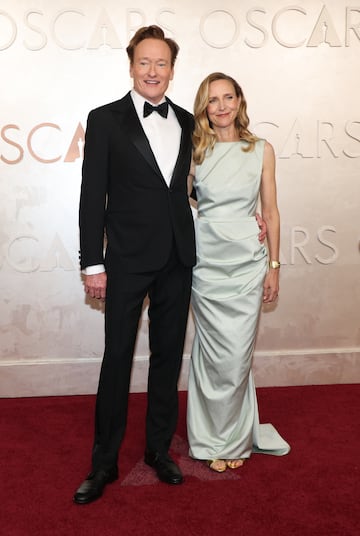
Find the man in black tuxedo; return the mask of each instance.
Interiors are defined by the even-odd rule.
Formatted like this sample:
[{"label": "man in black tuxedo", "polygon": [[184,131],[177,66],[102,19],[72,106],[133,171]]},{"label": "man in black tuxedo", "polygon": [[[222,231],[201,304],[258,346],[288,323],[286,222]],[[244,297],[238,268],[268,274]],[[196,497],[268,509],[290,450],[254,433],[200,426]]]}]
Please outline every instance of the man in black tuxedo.
[{"label": "man in black tuxedo", "polygon": [[149,338],[151,351],[148,381],[145,462],[155,469],[159,479],[170,484],[181,484],[183,479],[180,469],[167,453],[177,424],[178,402],[177,386],[183,351],[190,295],[192,266],[196,263],[193,221],[187,193],[187,180],[191,159],[192,115],[166,98],[165,93],[173,75],[178,46],[172,39],[166,38],[160,27],[151,26],[138,29],[127,48],[130,64],[130,74],[133,79],[133,89],[122,99],[91,111],[87,123],[80,204],[80,241],[81,267],[85,275],[85,291],[93,298],[106,299],[105,316],[105,347],[96,402],[95,434],[92,455],[92,470],[73,497],[77,504],[85,504],[100,498],[106,485],[118,478],[118,453],[125,431],[130,378],[135,341],[144,298],[149,295]]}]

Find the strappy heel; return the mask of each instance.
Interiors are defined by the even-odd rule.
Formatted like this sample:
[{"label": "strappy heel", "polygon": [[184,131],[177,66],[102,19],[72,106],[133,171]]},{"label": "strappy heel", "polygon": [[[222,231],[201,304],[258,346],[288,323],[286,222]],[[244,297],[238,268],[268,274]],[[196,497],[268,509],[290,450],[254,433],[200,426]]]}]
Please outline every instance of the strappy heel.
[{"label": "strappy heel", "polygon": [[227,468],[227,463],[224,461],[226,460],[218,459],[214,459],[212,460],[208,460],[207,459],[206,464],[212,471],[220,473],[224,472]]}]

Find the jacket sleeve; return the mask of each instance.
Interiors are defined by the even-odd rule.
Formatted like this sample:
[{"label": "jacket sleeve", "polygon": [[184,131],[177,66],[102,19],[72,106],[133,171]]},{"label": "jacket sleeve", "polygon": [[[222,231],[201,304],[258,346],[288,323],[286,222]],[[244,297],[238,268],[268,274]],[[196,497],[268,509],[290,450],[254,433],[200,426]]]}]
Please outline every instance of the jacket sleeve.
[{"label": "jacket sleeve", "polygon": [[80,244],[80,265],[82,269],[88,266],[104,263],[104,245],[105,219],[108,179],[109,153],[109,144],[108,129],[106,125],[106,111],[97,109],[89,112],[85,137],[84,156],[82,171],[82,179],[79,210]]}]

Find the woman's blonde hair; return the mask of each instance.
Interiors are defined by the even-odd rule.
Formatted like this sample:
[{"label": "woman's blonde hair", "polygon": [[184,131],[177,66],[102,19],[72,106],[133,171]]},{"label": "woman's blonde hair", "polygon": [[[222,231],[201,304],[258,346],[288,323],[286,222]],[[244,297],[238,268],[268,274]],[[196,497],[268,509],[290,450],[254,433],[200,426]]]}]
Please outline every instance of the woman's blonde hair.
[{"label": "woman's blonde hair", "polygon": [[193,142],[193,157],[195,164],[202,164],[207,150],[212,150],[217,140],[215,132],[212,127],[207,114],[207,107],[209,103],[209,89],[212,82],[220,80],[225,80],[229,82],[233,85],[236,96],[240,98],[240,107],[235,122],[235,127],[238,132],[239,139],[247,141],[248,145],[242,151],[252,151],[258,138],[248,130],[249,120],[247,113],[247,104],[242,90],[239,84],[232,77],[220,72],[215,72],[207,76],[200,85],[195,98],[194,107],[194,112],[195,126],[192,138]]}]

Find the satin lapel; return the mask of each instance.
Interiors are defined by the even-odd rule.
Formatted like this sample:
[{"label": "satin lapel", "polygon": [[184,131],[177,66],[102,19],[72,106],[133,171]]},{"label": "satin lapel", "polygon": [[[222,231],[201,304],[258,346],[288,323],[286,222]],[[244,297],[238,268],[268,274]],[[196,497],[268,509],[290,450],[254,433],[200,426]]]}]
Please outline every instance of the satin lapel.
[{"label": "satin lapel", "polygon": [[191,142],[191,137],[192,133],[189,126],[189,123],[186,121],[184,119],[183,113],[167,99],[169,103],[171,103],[182,130],[181,136],[180,147],[178,157],[175,165],[170,184],[176,179],[178,170],[182,167],[182,161],[189,149],[189,145]]},{"label": "satin lapel", "polygon": [[154,156],[147,138],[144,132],[138,117],[131,98],[128,94],[123,101],[128,105],[123,109],[115,109],[115,112],[121,112],[121,127],[126,129],[129,141],[134,144],[143,157],[159,176],[163,181],[164,179]]}]

